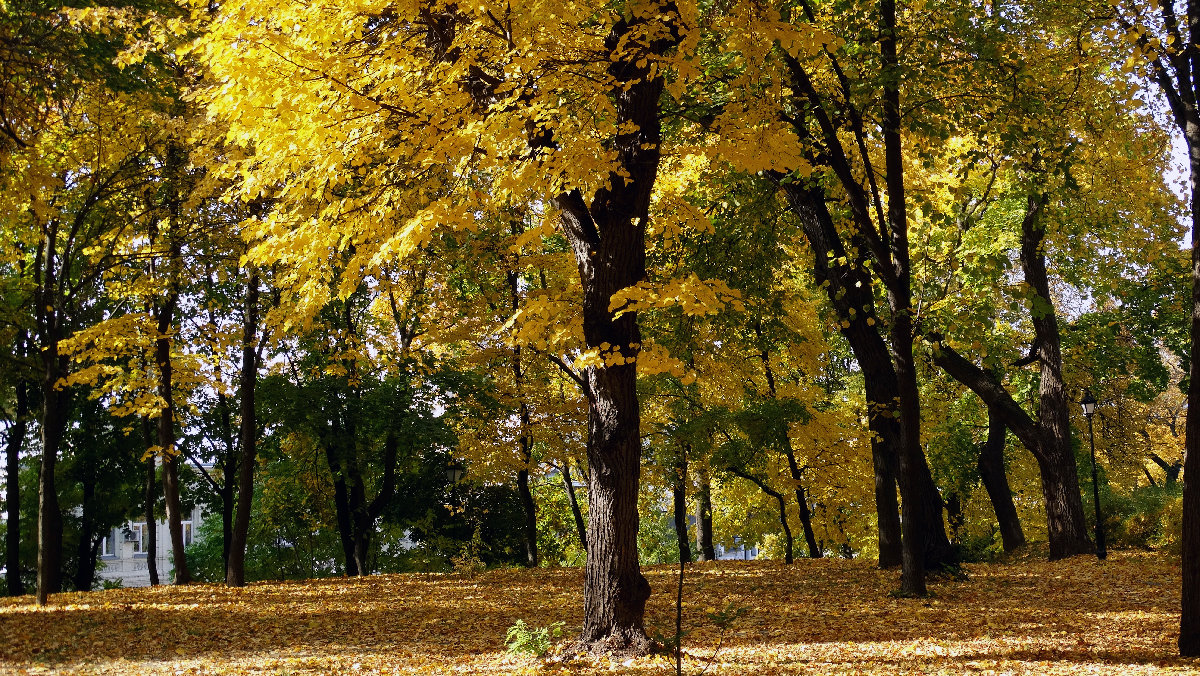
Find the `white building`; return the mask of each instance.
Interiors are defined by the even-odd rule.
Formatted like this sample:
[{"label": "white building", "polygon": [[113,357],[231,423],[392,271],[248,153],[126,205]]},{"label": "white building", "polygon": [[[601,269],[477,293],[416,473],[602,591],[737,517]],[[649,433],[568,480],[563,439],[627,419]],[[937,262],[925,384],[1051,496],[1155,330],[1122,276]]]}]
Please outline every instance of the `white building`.
[{"label": "white building", "polygon": [[[123,587],[142,587],[150,584],[147,562],[148,533],[146,521],[129,521],[125,525],[111,530],[101,543],[99,556],[102,566],[97,572],[98,579],[105,581],[119,581]],[[153,526],[156,530],[156,563],[160,583],[170,583],[173,578],[173,567],[171,563],[171,543],[167,522],[159,520]],[[203,519],[203,512],[196,506],[182,523],[185,544],[191,543]]]}]

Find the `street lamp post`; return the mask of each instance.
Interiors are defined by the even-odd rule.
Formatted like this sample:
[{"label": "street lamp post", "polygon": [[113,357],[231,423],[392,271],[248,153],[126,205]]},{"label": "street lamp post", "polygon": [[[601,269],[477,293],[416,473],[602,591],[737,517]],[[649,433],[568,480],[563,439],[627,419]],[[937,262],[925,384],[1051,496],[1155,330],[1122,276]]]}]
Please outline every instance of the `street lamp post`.
[{"label": "street lamp post", "polygon": [[1098,486],[1098,476],[1092,419],[1097,401],[1089,391],[1085,390],[1084,395],[1080,402],[1084,414],[1088,422],[1089,438],[1091,451],[1093,492],[1094,498],[1096,527],[1096,557],[1101,560],[1106,559],[1107,554]]}]

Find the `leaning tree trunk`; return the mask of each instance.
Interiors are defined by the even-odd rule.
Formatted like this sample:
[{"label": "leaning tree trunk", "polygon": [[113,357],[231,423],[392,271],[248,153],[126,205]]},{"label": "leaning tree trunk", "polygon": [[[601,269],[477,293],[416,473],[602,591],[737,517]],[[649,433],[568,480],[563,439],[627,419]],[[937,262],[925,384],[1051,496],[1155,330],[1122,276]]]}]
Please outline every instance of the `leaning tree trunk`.
[{"label": "leaning tree trunk", "polygon": [[[802,471],[798,464],[786,425],[783,431],[783,438],[779,440],[788,464],[790,476],[795,486],[794,492],[798,506],[798,511],[804,535],[810,558],[822,558],[822,552],[816,540],[811,521],[811,515],[802,481]],[[775,377],[771,365],[769,352],[764,345],[760,351],[759,357],[763,366],[769,393],[772,399],[778,400]],[[755,327],[756,335],[761,342],[763,336],[760,323],[756,322]]]},{"label": "leaning tree trunk", "polygon": [[897,475],[899,467],[899,449],[902,443],[899,421],[891,412],[899,395],[894,364],[879,329],[881,324],[877,316],[865,244],[859,243],[857,259],[853,260],[848,256],[827,206],[824,190],[816,186],[791,181],[783,186],[789,204],[799,217],[813,254],[813,270],[816,283],[825,287],[829,300],[841,320],[840,331],[847,340],[863,373],[875,477],[875,498],[880,568],[891,568],[901,564],[901,528],[897,490]]},{"label": "leaning tree trunk", "polygon": [[934,362],[953,378],[975,392],[1017,437],[1034,456],[1039,466],[1047,516],[1050,558],[1054,560],[1091,551],[1084,532],[1082,545],[1067,526],[1075,521],[1068,517],[1077,510],[1072,504],[1078,505],[1079,519],[1083,517],[1073,455],[1068,463],[1062,457],[1062,448],[1056,453],[1044,441],[1046,432],[1020,406],[992,374],[975,365],[942,341],[941,335],[930,334],[929,338],[933,345]]},{"label": "leaning tree trunk", "polygon": [[978,468],[982,481],[991,501],[999,526],[1004,552],[1010,552],[1026,544],[1025,538],[1013,500],[1005,469],[1003,455],[1007,433],[1007,429],[999,413],[989,407],[989,426],[987,439],[980,449]]},{"label": "leaning tree trunk", "polygon": [[7,594],[16,596],[26,594],[21,574],[20,549],[20,486],[19,481],[20,455],[28,429],[29,404],[28,399],[28,385],[23,379],[16,383],[15,394],[15,420],[10,428],[6,446],[6,490],[5,495],[7,519],[6,532],[6,578]]},{"label": "leaning tree trunk", "polygon": [[243,315],[242,360],[239,386],[240,402],[240,413],[238,443],[239,457],[237,464],[237,512],[233,525],[227,559],[226,585],[238,587],[245,585],[245,558],[253,503],[254,483],[254,473],[257,455],[257,422],[255,404],[255,397],[258,372],[258,355],[256,343],[258,336],[259,275],[253,267],[248,274]]},{"label": "leaning tree trunk", "polygon": [[699,561],[715,561],[716,557],[713,534],[713,527],[711,493],[711,486],[707,471],[703,471],[700,476],[697,494],[696,535]]},{"label": "leaning tree trunk", "polygon": [[651,12],[637,12],[616,22],[604,43],[611,60],[607,73],[612,77],[615,137],[612,143],[617,165],[588,203],[579,188],[559,195],[553,200],[561,213],[561,229],[574,254],[581,279],[583,336],[588,349],[597,350],[606,364],[588,367],[579,379],[589,402],[587,447],[589,495],[588,538],[581,645],[596,654],[647,654],[653,645],[644,629],[644,612],[651,588],[639,568],[637,544],[641,447],[639,406],[636,389],[636,360],[642,343],[635,311],[615,316],[610,304],[614,294],[645,279],[645,238],[651,197],[661,155],[661,125],[659,102],[665,85],[654,60],[679,43],[678,10],[670,3]]}]

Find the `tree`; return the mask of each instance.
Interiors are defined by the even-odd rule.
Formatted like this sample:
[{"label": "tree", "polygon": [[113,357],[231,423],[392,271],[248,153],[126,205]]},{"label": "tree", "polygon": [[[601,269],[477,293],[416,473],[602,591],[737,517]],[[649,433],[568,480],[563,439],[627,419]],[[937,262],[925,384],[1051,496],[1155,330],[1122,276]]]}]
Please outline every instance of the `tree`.
[{"label": "tree", "polygon": [[1190,339],[1188,349],[1189,372],[1188,405],[1185,438],[1182,556],[1183,579],[1181,624],[1179,646],[1181,656],[1200,656],[1200,389],[1189,384],[1200,381],[1200,259],[1200,103],[1200,81],[1195,77],[1196,65],[1200,57],[1197,41],[1200,36],[1200,4],[1194,0],[1179,3],[1167,0],[1153,8],[1121,3],[1115,7],[1115,20],[1133,52],[1126,68],[1136,68],[1147,75],[1167,102],[1172,121],[1187,144],[1189,177],[1192,254]]}]

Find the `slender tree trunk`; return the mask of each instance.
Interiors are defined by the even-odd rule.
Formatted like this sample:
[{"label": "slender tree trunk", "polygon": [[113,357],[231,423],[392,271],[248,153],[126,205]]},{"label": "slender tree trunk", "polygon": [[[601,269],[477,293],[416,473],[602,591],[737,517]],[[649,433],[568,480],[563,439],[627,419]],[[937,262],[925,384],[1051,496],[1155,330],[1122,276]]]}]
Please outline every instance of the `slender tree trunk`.
[{"label": "slender tree trunk", "polygon": [[164,453],[163,472],[163,485],[169,534],[171,540],[174,571],[174,584],[183,585],[191,583],[191,575],[187,564],[182,522],[179,476],[179,455],[175,446],[173,371],[171,355],[171,339],[169,334],[178,297],[174,292],[158,311],[158,336],[155,342],[155,357],[159,375],[158,394],[165,404],[158,419],[158,444]]},{"label": "slender tree trunk", "polygon": [[239,452],[232,429],[232,417],[227,397],[222,393],[218,393],[218,403],[223,447],[225,451],[219,460],[221,467],[221,480],[219,484],[213,483],[221,503],[222,539],[222,570],[228,572],[232,543],[235,506],[235,494],[238,471]]},{"label": "slender tree trunk", "polygon": [[674,525],[677,537],[679,559],[680,563],[692,563],[692,555],[690,550],[687,519],[688,515],[686,494],[687,460],[681,457],[673,469],[672,483],[673,513]]},{"label": "slender tree trunk", "polygon": [[797,479],[795,491],[799,509],[799,515],[806,544],[808,548],[810,558],[823,558],[823,553],[822,549],[816,539],[812,523],[811,512],[807,502],[806,494],[802,484]]},{"label": "slender tree trunk", "polygon": [[999,524],[1004,552],[1010,552],[1025,545],[1026,541],[1013,500],[1005,469],[1003,454],[1006,441],[1007,429],[1000,414],[989,407],[989,428],[987,440],[980,448],[978,467],[984,486],[988,494]]},{"label": "slender tree trunk", "polygon": [[7,519],[6,534],[6,584],[8,594],[14,596],[26,594],[25,586],[21,576],[20,547],[20,455],[28,429],[29,406],[28,397],[28,384],[23,380],[19,380],[15,387],[15,420],[10,428],[6,446],[6,490],[5,495]]},{"label": "slender tree trunk", "polygon": [[258,354],[257,349],[258,327],[259,279],[257,269],[252,269],[248,272],[245,303],[243,314],[242,359],[239,388],[240,400],[240,413],[238,443],[240,456],[237,462],[237,514],[232,530],[226,570],[226,585],[237,587],[245,585],[245,559],[250,521],[253,507],[254,473],[257,460],[257,422],[255,404],[256,385],[258,374]]},{"label": "slender tree trunk", "polygon": [[81,516],[79,520],[80,532],[76,550],[77,564],[74,581],[76,591],[90,591],[95,578],[96,559],[95,555],[96,545],[94,516],[95,506],[95,481],[85,469],[81,482]]},{"label": "slender tree trunk", "polygon": [[[788,464],[790,476],[795,486],[795,492],[802,528],[808,549],[810,558],[821,558],[822,554],[821,549],[816,540],[811,523],[811,516],[802,482],[802,471],[798,464],[788,431],[785,429],[780,443]],[[771,365],[769,352],[765,346],[761,346],[760,359],[763,365],[769,393],[772,399],[778,400],[778,396],[775,379]],[[762,341],[763,335],[760,322],[756,322],[755,327],[756,336]]]},{"label": "slender tree trunk", "polygon": [[[518,491],[525,519],[523,534],[525,549],[525,567],[535,567],[539,566],[539,555],[537,545],[537,516],[536,505],[529,484],[530,471],[533,461],[533,445],[530,409],[525,397],[525,375],[522,362],[522,351],[519,345],[513,348],[511,355],[511,368],[514,379],[514,386],[519,403],[518,413],[521,426],[518,442],[520,456],[523,463],[518,473]],[[519,276],[516,267],[520,261],[514,261],[514,269],[508,270],[506,275],[509,288],[511,311],[515,317],[520,308],[520,299]],[[513,236],[519,235],[521,231],[520,223],[514,218],[511,225]]]},{"label": "slender tree trunk", "polygon": [[792,564],[794,560],[794,538],[787,519],[786,504],[782,493],[774,490],[761,479],[731,466],[730,471],[735,475],[750,481],[761,489],[765,493],[774,499],[777,503],[780,524],[785,536],[785,564]]},{"label": "slender tree trunk", "polygon": [[577,498],[572,478],[570,472],[570,460],[564,460],[562,471],[562,476],[575,523],[581,547],[586,551],[587,549],[587,534],[585,522]]},{"label": "slender tree trunk", "polygon": [[[147,464],[143,494],[143,515],[146,525],[143,535],[143,550],[145,554],[150,586],[157,586],[160,581],[157,566],[157,522],[155,516],[155,506],[159,492],[158,487],[156,460],[156,456],[152,455],[146,459]],[[142,426],[144,443],[147,449],[154,445],[155,434],[151,420],[147,417],[142,417]]]},{"label": "slender tree trunk", "polygon": [[716,560],[715,546],[713,540],[713,528],[711,494],[711,485],[707,472],[703,471],[700,476],[697,497],[696,532],[700,561],[712,561]]},{"label": "slender tree trunk", "polygon": [[46,605],[49,594],[61,592],[61,562],[63,527],[56,485],[56,468],[59,451],[67,423],[69,396],[68,391],[57,387],[62,371],[56,340],[51,345],[43,347],[44,375],[42,385],[43,392],[42,429],[42,453],[39,477],[37,604]]}]

